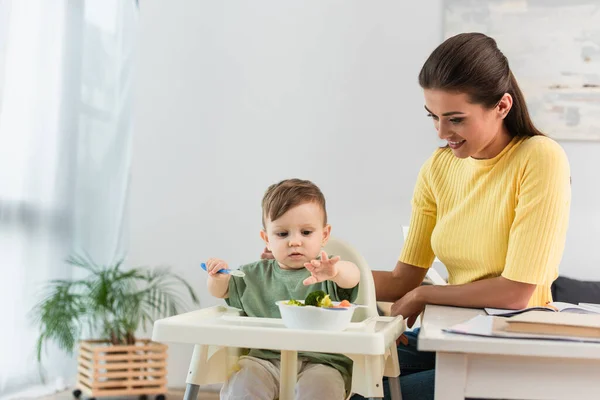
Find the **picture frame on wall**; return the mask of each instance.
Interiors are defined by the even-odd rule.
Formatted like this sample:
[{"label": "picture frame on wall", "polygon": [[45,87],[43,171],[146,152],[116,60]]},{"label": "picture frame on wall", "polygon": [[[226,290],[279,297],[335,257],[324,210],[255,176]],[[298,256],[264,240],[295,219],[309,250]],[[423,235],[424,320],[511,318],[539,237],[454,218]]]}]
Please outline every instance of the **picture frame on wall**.
[{"label": "picture frame on wall", "polygon": [[481,32],[495,39],[500,49],[508,59],[512,70],[525,96],[528,108],[534,122],[538,128],[556,140],[600,141],[600,0],[547,1],[543,0],[445,0],[443,8],[443,27],[444,39],[462,32]]}]

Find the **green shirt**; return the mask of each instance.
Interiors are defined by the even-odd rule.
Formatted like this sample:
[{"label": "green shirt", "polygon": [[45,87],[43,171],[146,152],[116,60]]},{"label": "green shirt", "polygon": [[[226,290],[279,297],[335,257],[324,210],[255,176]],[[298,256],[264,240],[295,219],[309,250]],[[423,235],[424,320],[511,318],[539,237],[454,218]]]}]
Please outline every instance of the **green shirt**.
[{"label": "green shirt", "polygon": [[[307,269],[287,270],[281,269],[276,260],[271,259],[259,261],[239,267],[245,273],[245,277],[239,277],[231,276],[229,283],[229,292],[226,301],[228,305],[243,310],[248,317],[281,318],[276,301],[292,299],[303,300],[311,292],[321,290],[330,295],[331,301],[338,301],[347,300],[351,302],[355,301],[358,293],[358,285],[349,289],[340,288],[332,281],[326,281],[307,286],[302,282],[311,275]],[[340,371],[348,389],[352,370],[352,360],[343,355],[339,354],[300,352],[298,356],[314,363],[328,365]],[[280,359],[280,351],[259,349],[252,349],[248,355],[263,359]]]}]

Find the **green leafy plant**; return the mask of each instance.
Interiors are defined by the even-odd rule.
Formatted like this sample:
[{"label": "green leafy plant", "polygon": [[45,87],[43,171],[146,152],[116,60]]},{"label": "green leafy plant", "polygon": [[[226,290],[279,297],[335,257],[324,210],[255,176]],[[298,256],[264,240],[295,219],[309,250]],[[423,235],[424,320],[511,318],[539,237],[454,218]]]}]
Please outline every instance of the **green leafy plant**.
[{"label": "green leafy plant", "polygon": [[154,320],[177,314],[183,309],[182,292],[188,294],[194,304],[198,304],[198,299],[192,287],[183,279],[166,268],[155,269],[135,268],[126,270],[122,268],[122,260],[111,266],[98,266],[85,257],[75,255],[66,260],[68,264],[85,270],[90,274],[83,280],[52,280],[48,284],[42,300],[32,309],[33,320],[39,327],[40,335],[37,341],[37,357],[40,362],[44,344],[50,341],[56,343],[59,348],[71,354],[77,343],[86,334],[100,334],[102,339],[109,341],[114,345],[135,343],[135,333],[139,327],[145,327]]}]

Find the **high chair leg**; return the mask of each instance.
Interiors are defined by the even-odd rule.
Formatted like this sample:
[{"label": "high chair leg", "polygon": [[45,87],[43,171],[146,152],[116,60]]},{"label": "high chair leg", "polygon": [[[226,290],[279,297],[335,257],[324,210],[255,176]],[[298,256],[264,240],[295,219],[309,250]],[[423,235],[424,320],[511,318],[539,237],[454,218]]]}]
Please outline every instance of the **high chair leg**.
[{"label": "high chair leg", "polygon": [[208,354],[209,346],[205,345],[196,345],[195,344],[190,365],[186,379],[186,384],[191,384],[196,385],[206,383],[202,381],[202,379],[206,373],[207,364],[208,360]]},{"label": "high chair leg", "polygon": [[377,395],[381,397],[370,397],[373,398],[383,398],[383,393],[382,380],[384,367],[383,365],[383,361],[380,356],[364,356],[365,369],[366,373],[365,378],[368,383],[367,385],[369,392]]},{"label": "high chair leg", "polygon": [[280,375],[280,400],[294,400],[295,386],[297,382],[298,368],[297,362],[298,358],[298,354],[296,351],[282,350],[281,352]]},{"label": "high chair leg", "polygon": [[197,400],[198,396],[199,388],[199,386],[194,384],[187,384],[183,400]]},{"label": "high chair leg", "polygon": [[387,360],[386,367],[385,369],[387,373],[389,386],[390,390],[391,400],[402,400],[401,388],[400,385],[400,377],[401,371],[400,369],[398,355],[396,346],[394,344],[389,350],[390,354]]},{"label": "high chair leg", "polygon": [[389,377],[388,380],[390,390],[391,400],[402,400],[402,397],[400,385],[400,380],[399,376],[397,377]]},{"label": "high chair leg", "polygon": [[197,400],[198,396],[200,379],[203,371],[207,364],[208,346],[204,345],[195,345],[186,381],[186,388],[183,400]]}]

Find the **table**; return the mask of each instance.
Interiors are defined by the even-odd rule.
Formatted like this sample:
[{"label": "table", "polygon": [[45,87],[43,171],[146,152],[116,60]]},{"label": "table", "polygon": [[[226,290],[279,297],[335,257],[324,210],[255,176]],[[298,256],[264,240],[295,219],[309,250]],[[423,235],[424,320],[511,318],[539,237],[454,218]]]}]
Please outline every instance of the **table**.
[{"label": "table", "polygon": [[529,399],[533,400],[600,399],[600,344],[549,340],[530,340],[480,337],[447,333],[441,330],[455,324],[467,321],[479,314],[485,314],[483,310],[442,306],[428,305],[422,318],[422,325],[418,340],[418,350],[436,352],[435,398],[446,400],[464,399],[465,397],[493,399]]},{"label": "table", "polygon": [[[157,342],[196,344],[187,381],[186,399],[195,399],[199,384],[215,383],[219,380],[208,381],[207,374],[214,373],[215,368],[209,368],[208,361],[210,357],[208,346],[216,346],[221,349],[242,348],[256,348],[277,350],[281,351],[281,367],[280,400],[293,400],[297,373],[297,351],[342,353],[354,360],[353,391],[371,397],[383,397],[382,376],[398,377],[400,373],[398,363],[395,341],[405,329],[405,324],[401,317],[373,317],[359,323],[352,323],[349,328],[341,332],[314,331],[289,329],[284,326],[281,319],[241,317],[238,311],[229,307],[215,306],[159,320],[154,323],[152,339]],[[392,393],[396,399],[401,397],[398,379],[390,379]],[[223,374],[214,379],[223,379]]]}]

